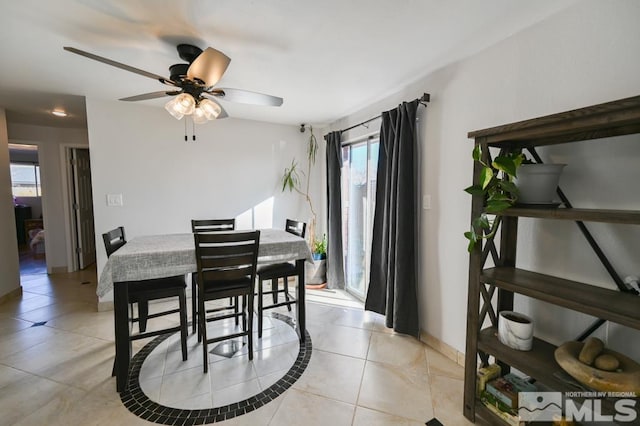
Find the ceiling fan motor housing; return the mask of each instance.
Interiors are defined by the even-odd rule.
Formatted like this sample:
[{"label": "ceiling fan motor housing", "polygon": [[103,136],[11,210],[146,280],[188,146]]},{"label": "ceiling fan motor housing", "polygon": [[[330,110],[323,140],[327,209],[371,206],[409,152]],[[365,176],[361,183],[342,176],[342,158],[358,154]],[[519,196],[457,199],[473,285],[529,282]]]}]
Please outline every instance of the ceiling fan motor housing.
[{"label": "ceiling fan motor housing", "polygon": [[190,64],[202,53],[202,49],[192,45],[186,44],[180,44],[176,47],[180,58],[186,61]]}]

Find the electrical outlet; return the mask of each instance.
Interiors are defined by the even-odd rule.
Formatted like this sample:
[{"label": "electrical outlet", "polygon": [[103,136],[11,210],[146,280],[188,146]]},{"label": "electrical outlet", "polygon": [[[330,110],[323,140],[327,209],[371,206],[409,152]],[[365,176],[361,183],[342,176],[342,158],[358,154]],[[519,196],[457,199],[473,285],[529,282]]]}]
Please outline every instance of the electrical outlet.
[{"label": "electrical outlet", "polygon": [[637,276],[626,276],[624,280],[625,284],[626,284],[630,287],[631,287],[640,292],[640,278]]},{"label": "electrical outlet", "polygon": [[123,206],[123,201],[122,194],[107,194],[107,206]]}]

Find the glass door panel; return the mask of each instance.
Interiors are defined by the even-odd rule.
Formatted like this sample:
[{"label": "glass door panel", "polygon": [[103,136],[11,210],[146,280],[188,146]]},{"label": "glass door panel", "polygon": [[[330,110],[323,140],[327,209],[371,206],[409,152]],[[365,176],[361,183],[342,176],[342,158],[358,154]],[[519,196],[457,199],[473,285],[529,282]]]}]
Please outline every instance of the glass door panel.
[{"label": "glass door panel", "polygon": [[345,146],[343,148],[342,193],[343,218],[343,234],[345,277],[347,290],[355,296],[363,300],[365,299],[369,278],[369,269],[371,245],[371,236],[375,201],[376,179],[378,152],[378,139]]}]

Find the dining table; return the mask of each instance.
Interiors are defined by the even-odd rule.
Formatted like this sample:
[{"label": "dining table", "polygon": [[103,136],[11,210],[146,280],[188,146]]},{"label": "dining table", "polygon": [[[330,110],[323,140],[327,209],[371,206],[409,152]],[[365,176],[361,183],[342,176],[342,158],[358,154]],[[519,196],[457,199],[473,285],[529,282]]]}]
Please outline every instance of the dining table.
[{"label": "dining table", "polygon": [[[100,275],[97,288],[97,296],[103,297],[113,290],[114,298],[115,360],[115,369],[117,392],[126,391],[132,350],[129,335],[130,320],[129,311],[128,283],[151,279],[194,273],[197,269],[194,237],[192,233],[152,235],[134,237],[109,257]],[[264,264],[295,261],[298,279],[296,299],[297,303],[296,331],[301,344],[305,342],[305,262],[314,262],[307,242],[302,238],[280,229],[260,229],[260,237],[258,253],[258,264]]]}]

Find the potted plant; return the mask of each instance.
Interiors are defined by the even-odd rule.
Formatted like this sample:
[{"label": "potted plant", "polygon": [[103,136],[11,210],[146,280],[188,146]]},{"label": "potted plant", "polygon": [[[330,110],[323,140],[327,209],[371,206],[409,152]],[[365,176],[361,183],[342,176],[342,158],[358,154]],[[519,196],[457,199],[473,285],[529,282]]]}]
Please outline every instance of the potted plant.
[{"label": "potted plant", "polygon": [[557,207],[560,203],[553,202],[561,173],[566,164],[557,164],[535,163],[526,158],[522,153],[512,153],[496,157],[489,165],[482,160],[480,144],[475,146],[473,153],[473,159],[482,165],[479,182],[464,190],[473,195],[481,195],[484,200],[484,210],[479,216],[472,219],[471,229],[463,235],[469,240],[468,251],[471,252],[477,242],[484,238],[493,238],[497,229],[488,215],[498,213],[518,203],[537,207]]},{"label": "potted plant", "polygon": [[312,253],[314,260],[322,260],[326,259],[326,253],[327,243],[326,234],[323,234],[323,238],[320,240],[316,240],[313,242]]},{"label": "potted plant", "polygon": [[282,189],[283,193],[287,188],[290,192],[294,191],[303,196],[309,207],[311,214],[311,218],[307,227],[308,231],[307,235],[310,245],[314,243],[315,237],[316,220],[317,216],[315,212],[310,194],[311,169],[315,162],[318,146],[318,142],[313,132],[313,128],[309,126],[310,134],[307,146],[307,161],[306,184],[303,189],[298,171],[298,164],[294,157],[290,167],[285,168],[282,178]]},{"label": "potted plant", "polygon": [[495,157],[490,165],[482,160],[480,145],[476,145],[473,151],[473,159],[482,165],[479,182],[464,190],[472,195],[479,195],[483,197],[485,204],[485,208],[479,216],[472,219],[471,230],[463,234],[469,240],[468,251],[471,252],[474,248],[476,243],[482,239],[493,237],[497,229],[488,215],[498,213],[512,206],[518,198],[518,189],[514,182],[518,168],[525,157],[520,153],[513,153]]},{"label": "potted plant", "polygon": [[320,240],[314,240],[312,246],[312,254],[314,261],[313,265],[307,262],[305,265],[306,284],[307,288],[317,289],[326,288],[326,255],[327,243],[326,234],[323,234],[323,238]]},{"label": "potted plant", "polygon": [[537,163],[524,159],[518,170],[518,174],[514,181],[519,190],[518,203],[523,204],[556,207],[559,203],[555,202],[556,192],[561,173],[566,164],[557,164]]}]

